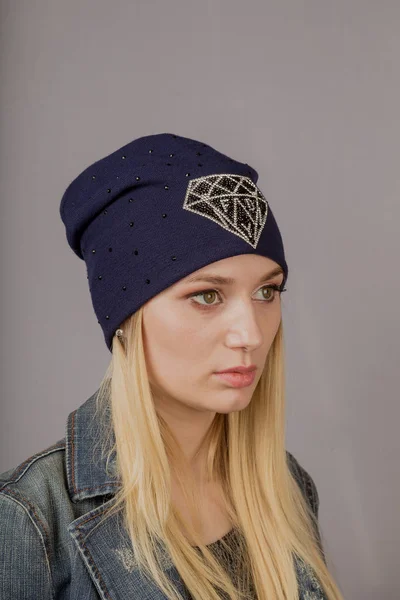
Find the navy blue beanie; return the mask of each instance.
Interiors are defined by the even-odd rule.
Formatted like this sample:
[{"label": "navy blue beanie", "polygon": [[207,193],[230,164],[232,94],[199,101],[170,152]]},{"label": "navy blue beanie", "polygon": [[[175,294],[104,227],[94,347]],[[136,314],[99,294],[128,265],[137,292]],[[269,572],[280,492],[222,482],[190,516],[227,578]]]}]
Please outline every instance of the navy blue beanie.
[{"label": "navy blue beanie", "polygon": [[113,336],[124,320],[150,299],[174,283],[206,265],[235,255],[256,254],[270,258],[282,267],[285,274],[283,286],[287,280],[288,272],[281,235],[267,200],[257,186],[258,174],[251,166],[233,159],[202,142],[170,133],[161,133],[138,138],[89,166],[70,183],[61,200],[60,212],[69,245],[78,257],[85,260],[93,307],[103,331],[107,347],[111,352]]}]

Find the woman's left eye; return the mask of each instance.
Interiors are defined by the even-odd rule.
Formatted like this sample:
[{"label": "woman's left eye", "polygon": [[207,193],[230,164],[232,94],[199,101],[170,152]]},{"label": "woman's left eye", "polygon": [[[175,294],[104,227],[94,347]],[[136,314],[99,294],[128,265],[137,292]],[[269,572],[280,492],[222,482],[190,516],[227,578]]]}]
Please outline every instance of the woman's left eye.
[{"label": "woman's left eye", "polygon": [[[273,283],[273,285],[264,286],[257,291],[263,293],[263,290],[271,290],[274,292],[271,297],[266,298],[264,297],[265,302],[269,303],[273,302],[278,292],[281,293],[287,290],[286,289]],[[214,294],[220,297],[220,293],[214,289],[204,290],[190,295],[189,298],[194,298],[203,296],[208,297],[209,301],[211,295],[211,301]],[[212,302],[206,302],[206,304],[203,304],[196,301],[191,301],[194,303],[203,307],[208,306],[215,306],[216,304]]]}]

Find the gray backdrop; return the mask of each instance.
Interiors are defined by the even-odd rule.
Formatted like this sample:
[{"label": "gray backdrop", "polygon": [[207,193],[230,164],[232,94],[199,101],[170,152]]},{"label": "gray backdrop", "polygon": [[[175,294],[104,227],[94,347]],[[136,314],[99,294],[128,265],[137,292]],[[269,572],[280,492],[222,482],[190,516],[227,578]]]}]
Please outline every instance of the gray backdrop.
[{"label": "gray backdrop", "polygon": [[287,446],[314,478],[320,495],[320,522],[329,563],[346,598],[357,600],[395,599],[399,597],[399,391],[399,210],[400,3],[395,1],[354,1],[178,0],[117,1],[93,0],[2,0],[0,41],[1,109],[1,405],[0,470],[7,469],[63,437],[67,415],[95,391],[111,357],[91,305],[84,264],[69,249],[58,210],[63,190],[84,167],[138,136],[167,131],[202,140],[259,170],[259,184],[269,200],[283,235],[291,275],[282,301],[287,353],[288,418]]}]

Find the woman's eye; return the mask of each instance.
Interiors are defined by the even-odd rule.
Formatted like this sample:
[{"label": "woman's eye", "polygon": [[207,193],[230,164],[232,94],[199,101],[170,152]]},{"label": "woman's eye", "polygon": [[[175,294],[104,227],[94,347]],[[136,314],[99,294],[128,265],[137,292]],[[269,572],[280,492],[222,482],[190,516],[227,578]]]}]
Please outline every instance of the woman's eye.
[{"label": "woman's eye", "polygon": [[197,293],[190,297],[203,297],[205,300],[205,304],[208,305],[213,305],[212,301],[218,293],[216,290],[205,290],[207,291]]},{"label": "woman's eye", "polygon": [[[196,304],[203,306],[213,306],[217,304],[213,300],[221,294],[216,290],[205,290],[191,295],[190,298],[196,298],[203,297],[205,301],[205,304],[197,301],[192,301]],[[280,288],[282,287],[275,284],[274,285],[264,286],[257,291],[262,293],[262,300],[266,300],[264,301],[270,304],[275,298],[278,292],[286,291]],[[266,292],[263,291],[266,290]]]}]

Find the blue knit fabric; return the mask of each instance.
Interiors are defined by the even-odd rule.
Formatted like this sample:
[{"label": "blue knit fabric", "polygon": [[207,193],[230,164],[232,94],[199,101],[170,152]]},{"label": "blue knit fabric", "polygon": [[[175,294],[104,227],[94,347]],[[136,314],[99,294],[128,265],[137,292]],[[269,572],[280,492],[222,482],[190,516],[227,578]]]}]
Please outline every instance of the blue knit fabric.
[{"label": "blue knit fabric", "polygon": [[285,273],[284,286],[288,272],[281,235],[269,204],[257,185],[258,173],[249,165],[233,159],[202,142],[170,133],[161,133],[138,138],[89,166],[70,183],[61,200],[60,212],[69,245],[78,257],[85,260],[93,307],[103,331],[106,344],[111,352],[113,336],[123,321],[147,301],[177,281],[208,264],[232,256],[244,254],[258,254],[269,258],[281,265]]}]

